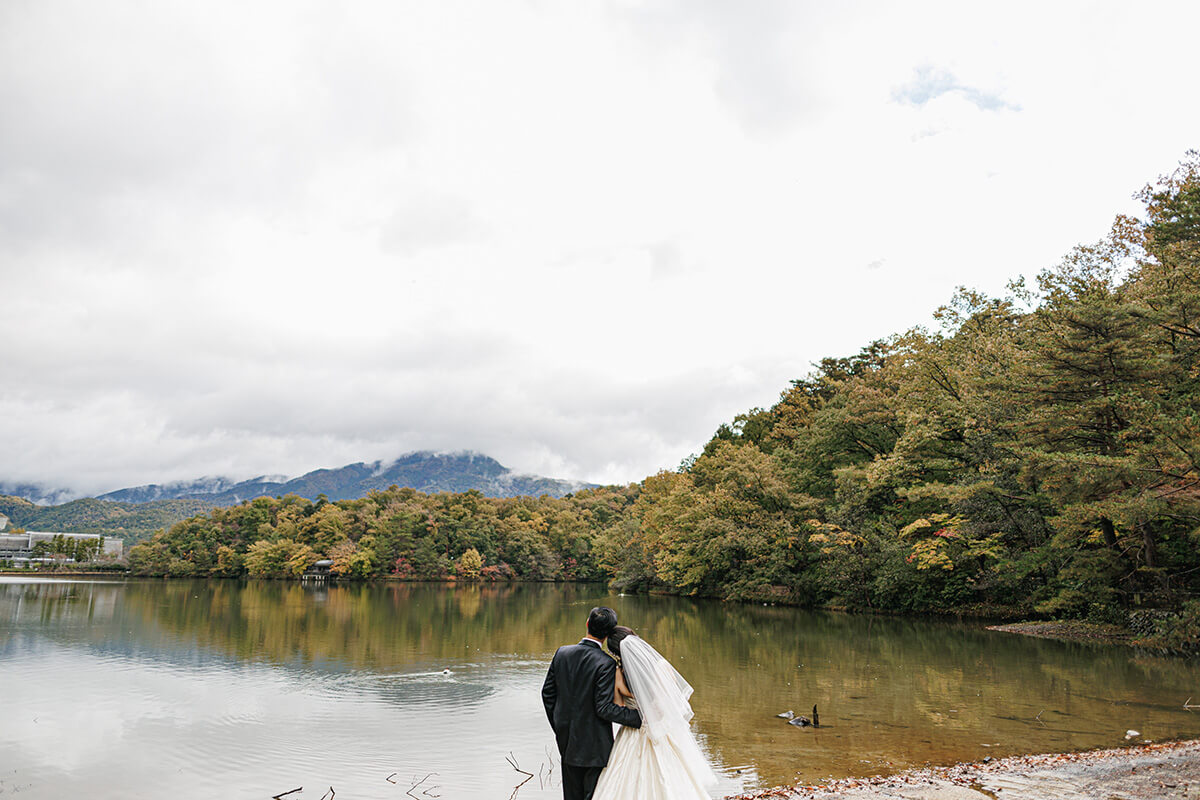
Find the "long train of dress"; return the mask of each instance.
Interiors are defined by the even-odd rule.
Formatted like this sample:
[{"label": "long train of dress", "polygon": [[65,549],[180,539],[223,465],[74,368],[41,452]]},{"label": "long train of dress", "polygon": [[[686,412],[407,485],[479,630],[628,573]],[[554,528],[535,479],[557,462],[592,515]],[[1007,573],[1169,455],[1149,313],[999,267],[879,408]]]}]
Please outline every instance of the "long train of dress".
[{"label": "long train of dress", "polygon": [[[711,796],[707,788],[715,784],[715,775],[687,726],[683,724],[653,737],[645,725],[641,728],[619,727],[607,766],[599,778],[592,800],[709,800]],[[638,707],[632,698],[625,702],[630,707]]]}]

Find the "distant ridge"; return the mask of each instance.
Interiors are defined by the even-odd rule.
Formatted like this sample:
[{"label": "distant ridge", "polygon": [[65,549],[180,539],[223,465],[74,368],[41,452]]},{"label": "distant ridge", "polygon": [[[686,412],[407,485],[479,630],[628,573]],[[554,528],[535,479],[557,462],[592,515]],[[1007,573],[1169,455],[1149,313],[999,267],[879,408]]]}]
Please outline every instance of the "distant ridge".
[{"label": "distant ridge", "polygon": [[79,493],[66,489],[38,484],[24,483],[16,483],[0,481],[0,496],[16,497],[24,499],[32,503],[45,506],[56,505],[70,501],[79,497]]},{"label": "distant ridge", "polygon": [[55,505],[39,505],[21,497],[0,495],[0,512],[10,518],[10,526],[40,531],[101,534],[108,536],[117,536],[127,541],[133,541],[149,535],[158,529],[169,527],[180,520],[209,511],[213,504],[195,500],[162,500],[143,503],[121,503],[85,498]]},{"label": "distant ridge", "polygon": [[261,476],[242,481],[219,477],[208,477],[190,481],[132,487],[98,495],[97,499],[125,503],[142,503],[173,499],[201,500],[219,506],[231,506],[256,497],[295,494],[312,500],[322,493],[330,500],[357,499],[374,490],[384,490],[393,485],[429,493],[478,491],[491,497],[539,496],[544,494],[559,497],[586,488],[595,488],[595,484],[514,473],[489,456],[473,452],[445,453],[418,451],[403,455],[393,461],[360,462],[336,468],[318,469],[290,480],[280,476]]},{"label": "distant ridge", "polygon": [[373,490],[384,490],[393,485],[428,493],[477,491],[492,497],[539,496],[544,494],[558,497],[597,485],[514,473],[490,457],[472,452],[440,453],[426,451],[409,453],[389,462],[358,463],[330,469],[318,469],[291,480],[281,476],[262,476],[242,481],[218,477],[126,488],[94,497],[76,499],[79,493],[42,486],[0,482],[0,512],[9,517],[11,526],[40,530],[102,534],[137,541],[190,516],[203,513],[216,506],[231,506],[256,497],[293,493],[314,501],[322,493],[331,501],[361,498]]}]

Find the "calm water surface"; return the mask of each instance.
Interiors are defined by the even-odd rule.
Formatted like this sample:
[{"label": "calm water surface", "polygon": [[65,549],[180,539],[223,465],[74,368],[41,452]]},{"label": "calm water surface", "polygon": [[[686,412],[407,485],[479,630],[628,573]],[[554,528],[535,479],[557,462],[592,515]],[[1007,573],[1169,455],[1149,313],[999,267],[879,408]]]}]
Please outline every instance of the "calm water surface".
[{"label": "calm water surface", "polygon": [[[694,729],[723,777],[722,793],[792,781],[893,771],[912,765],[1121,744],[1131,727],[1150,739],[1200,735],[1200,715],[1181,708],[1187,697],[1200,698],[1200,668],[1193,660],[1148,656],[1130,650],[1062,644],[982,631],[974,626],[662,598],[613,596],[600,586],[451,587],[407,584],[304,587],[292,583],[186,582],[70,582],[0,577],[0,795],[18,797],[266,798],[303,785],[290,800],[317,800],[332,787],[340,798],[407,798],[406,789],[421,798],[561,798],[553,740],[538,695],[548,660],[558,645],[579,640],[588,608],[606,603],[672,660],[696,688]],[[787,708],[806,714],[815,703],[820,709],[822,729],[795,729],[774,716]],[[527,782],[505,761],[508,754],[534,777]]]}]

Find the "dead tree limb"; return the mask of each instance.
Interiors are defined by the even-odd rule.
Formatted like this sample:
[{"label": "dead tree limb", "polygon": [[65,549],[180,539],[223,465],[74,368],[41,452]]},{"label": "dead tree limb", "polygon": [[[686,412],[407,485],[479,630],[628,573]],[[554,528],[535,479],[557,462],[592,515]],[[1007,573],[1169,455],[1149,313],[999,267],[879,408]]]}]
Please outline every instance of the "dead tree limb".
[{"label": "dead tree limb", "polygon": [[520,768],[514,756],[511,752],[505,758],[513,769],[527,777],[515,786],[509,800],[514,800],[522,787],[532,779],[534,774]]},{"label": "dead tree limb", "polygon": [[295,789],[284,792],[278,794],[273,796],[273,800],[280,800],[280,798],[284,797],[291,794],[302,791],[303,787],[302,786]]},{"label": "dead tree limb", "polygon": [[551,785],[552,774],[554,767],[554,760],[548,749],[548,745],[543,749],[547,756],[545,784]]},{"label": "dead tree limb", "polygon": [[420,786],[430,777],[439,773],[431,772],[419,780],[414,782],[405,793],[414,798],[414,800],[421,800],[417,795],[413,794],[413,790]]},{"label": "dead tree limb", "polygon": [[533,778],[533,774],[520,768],[514,756],[511,752],[506,757],[506,759],[514,769],[515,771]]}]

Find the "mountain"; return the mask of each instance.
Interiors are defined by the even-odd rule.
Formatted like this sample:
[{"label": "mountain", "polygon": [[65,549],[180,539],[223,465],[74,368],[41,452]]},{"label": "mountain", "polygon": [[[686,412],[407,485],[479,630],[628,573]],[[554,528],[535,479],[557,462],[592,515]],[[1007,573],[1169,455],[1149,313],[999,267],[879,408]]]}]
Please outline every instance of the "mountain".
[{"label": "mountain", "polygon": [[[318,469],[291,480],[281,476],[262,476],[241,482],[219,477],[127,488],[90,498],[54,503],[33,502],[24,493],[0,492],[0,513],[7,515],[12,526],[36,530],[106,534],[136,541],[188,517],[205,512],[215,506],[231,506],[255,497],[293,493],[311,500],[323,493],[329,500],[356,499],[373,490],[383,490],[394,484],[428,493],[478,491],[492,498],[547,494],[557,497],[596,485],[515,473],[488,456],[469,452],[446,454],[414,451],[390,462],[356,463],[333,469]],[[28,490],[38,500],[53,499],[53,491],[38,486],[4,484],[0,486]],[[58,495],[75,496],[61,490]]]},{"label": "mountain", "polygon": [[56,505],[38,505],[24,498],[11,496],[0,496],[0,513],[10,517],[10,526],[42,531],[90,533],[118,536],[128,541],[134,541],[189,517],[209,510],[213,504],[198,500],[161,500],[145,503],[120,503],[87,498]]},{"label": "mountain", "polygon": [[442,453],[420,451],[404,455],[393,461],[360,462],[336,468],[319,469],[290,480],[277,476],[261,476],[237,483],[227,478],[213,477],[184,482],[127,488],[99,495],[97,499],[125,503],[140,503],[175,499],[202,500],[212,505],[230,506],[255,497],[294,494],[313,500],[322,493],[330,500],[357,499],[374,490],[383,490],[394,484],[428,493],[478,491],[491,497],[536,496],[545,494],[557,497],[596,485],[515,473],[488,456],[472,452]]},{"label": "mountain", "polygon": [[206,477],[190,481],[180,481],[164,484],[153,484],[117,490],[97,496],[97,499],[119,502],[144,503],[162,500],[177,499],[208,498],[228,493],[237,493],[245,497],[251,497],[269,493],[271,488],[283,485],[288,480],[286,476],[262,476],[245,481],[238,481],[224,477]]},{"label": "mountain", "polygon": [[60,504],[79,497],[79,493],[68,489],[49,487],[41,484],[15,483],[0,481],[0,496],[13,497],[18,497],[40,505],[53,505]]}]

